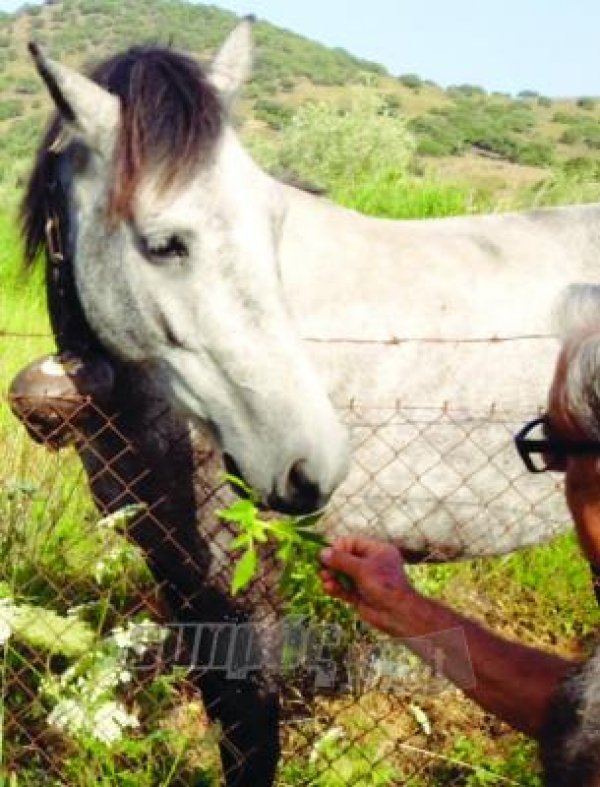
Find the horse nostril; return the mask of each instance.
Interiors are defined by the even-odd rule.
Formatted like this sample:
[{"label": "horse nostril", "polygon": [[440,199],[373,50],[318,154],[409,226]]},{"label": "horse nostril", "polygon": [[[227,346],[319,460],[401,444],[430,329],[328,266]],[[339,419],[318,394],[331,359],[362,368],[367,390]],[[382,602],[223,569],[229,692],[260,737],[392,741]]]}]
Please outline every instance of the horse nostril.
[{"label": "horse nostril", "polygon": [[320,507],[321,501],[321,494],[319,485],[310,479],[306,473],[306,464],[305,460],[298,460],[291,467],[289,473],[286,486],[286,495],[288,502],[295,511],[299,513],[312,513]]}]

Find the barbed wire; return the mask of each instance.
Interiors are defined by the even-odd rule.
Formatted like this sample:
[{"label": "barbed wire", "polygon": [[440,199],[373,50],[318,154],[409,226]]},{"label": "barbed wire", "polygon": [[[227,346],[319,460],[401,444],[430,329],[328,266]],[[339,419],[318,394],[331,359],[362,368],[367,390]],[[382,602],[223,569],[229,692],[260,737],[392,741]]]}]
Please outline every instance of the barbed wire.
[{"label": "barbed wire", "polygon": [[53,339],[52,335],[49,333],[26,333],[6,330],[0,329],[0,338],[19,339]]},{"label": "barbed wire", "polygon": [[[480,337],[446,337],[424,336],[402,337],[392,336],[388,338],[340,337],[303,337],[303,341],[315,344],[340,344],[386,346],[399,346],[407,344],[450,344],[454,345],[485,344],[495,344],[524,341],[542,341],[557,340],[556,334],[539,334],[533,333],[510,336],[500,336],[496,335]],[[33,333],[12,331],[0,328],[0,338],[52,338],[51,333]]]}]

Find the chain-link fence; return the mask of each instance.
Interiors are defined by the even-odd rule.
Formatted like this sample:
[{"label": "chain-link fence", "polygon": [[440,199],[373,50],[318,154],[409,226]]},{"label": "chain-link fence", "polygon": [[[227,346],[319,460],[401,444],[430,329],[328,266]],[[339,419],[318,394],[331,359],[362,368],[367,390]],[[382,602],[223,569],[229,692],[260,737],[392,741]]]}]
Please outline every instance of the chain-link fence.
[{"label": "chain-link fence", "polygon": [[[439,754],[430,719],[452,696],[463,714],[470,715],[446,680],[447,668],[432,657],[433,667],[424,667],[405,646],[362,628],[341,606],[318,595],[316,574],[297,566],[300,604],[281,609],[276,556],[264,549],[261,578],[235,600],[229,595],[236,554],[229,547],[236,530],[214,515],[233,500],[212,442],[182,425],[162,403],[143,401],[121,408],[79,397],[43,398],[21,394],[11,399],[33,442],[4,407],[0,423],[4,452],[0,467],[0,512],[1,520],[0,640],[2,644],[2,780],[14,785],[206,785],[219,783],[222,761],[231,783],[267,785],[277,757],[276,734],[282,748],[277,785],[387,785],[468,784],[449,757]],[[505,551],[559,531],[567,521],[560,487],[551,476],[526,476],[512,447],[512,434],[531,413],[507,413],[492,407],[475,414],[458,409],[414,407],[398,403],[384,410],[353,402],[340,408],[340,418],[348,425],[353,449],[352,472],[334,499],[323,532],[361,532],[402,541],[409,554],[435,560]],[[441,654],[454,653],[452,678],[467,687],[473,676],[460,630],[431,637],[428,647]]]}]

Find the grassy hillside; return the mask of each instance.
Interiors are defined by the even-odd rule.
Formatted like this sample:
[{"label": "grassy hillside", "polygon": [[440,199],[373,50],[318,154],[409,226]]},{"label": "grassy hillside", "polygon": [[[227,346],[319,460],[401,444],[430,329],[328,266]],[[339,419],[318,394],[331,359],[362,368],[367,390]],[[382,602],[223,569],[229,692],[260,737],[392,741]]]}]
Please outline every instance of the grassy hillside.
[{"label": "grassy hillside", "polygon": [[[361,60],[340,49],[331,49],[261,21],[256,27],[257,57],[253,80],[246,88],[239,124],[249,139],[257,136],[277,144],[278,135],[290,125],[298,108],[308,101],[323,101],[344,108],[351,88],[361,84],[379,103],[379,112],[406,122],[416,141],[416,153],[412,166],[416,173],[436,173],[441,179],[465,184],[506,200],[558,173],[562,179],[597,182],[600,165],[600,102],[587,98],[558,101],[526,91],[515,98],[502,94],[488,95],[477,85],[463,85],[444,90],[414,74],[392,76],[381,66]],[[0,16],[0,185],[7,196],[22,179],[40,125],[49,105],[26,55],[26,41],[33,38],[45,46],[53,56],[75,65],[90,63],[133,42],[148,41],[173,44],[208,58],[235,23],[235,15],[211,6],[193,6],[174,0],[54,0],[41,7],[27,7],[18,14]]]}]

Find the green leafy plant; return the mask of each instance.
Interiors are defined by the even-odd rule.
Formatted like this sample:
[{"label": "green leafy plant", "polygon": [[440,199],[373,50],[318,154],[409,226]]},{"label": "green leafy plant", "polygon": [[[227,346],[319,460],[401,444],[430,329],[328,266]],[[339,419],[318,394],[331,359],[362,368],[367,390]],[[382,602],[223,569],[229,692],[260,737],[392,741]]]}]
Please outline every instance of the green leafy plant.
[{"label": "green leafy plant", "polygon": [[[232,578],[231,589],[233,596],[248,586],[259,572],[260,567],[258,546],[270,541],[276,544],[276,557],[284,568],[280,583],[281,589],[284,594],[290,589],[294,565],[298,562],[317,561],[320,550],[329,544],[324,536],[313,529],[320,518],[320,514],[301,517],[273,518],[268,519],[261,517],[258,506],[259,500],[254,490],[236,476],[226,475],[225,479],[241,490],[246,498],[237,501],[227,508],[217,511],[217,516],[224,521],[232,524],[238,528],[239,533],[231,542],[230,549],[243,551],[238,560]],[[335,572],[336,578],[347,591],[353,587],[352,580],[341,572]]]}]

